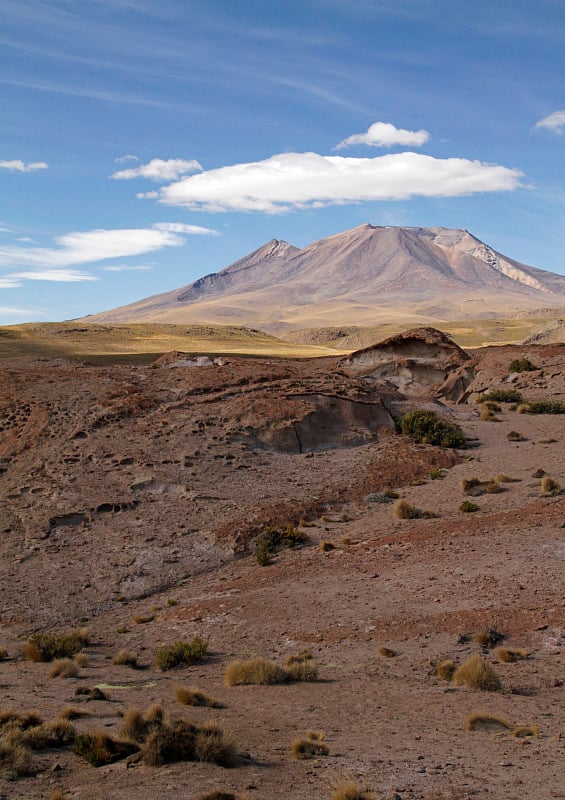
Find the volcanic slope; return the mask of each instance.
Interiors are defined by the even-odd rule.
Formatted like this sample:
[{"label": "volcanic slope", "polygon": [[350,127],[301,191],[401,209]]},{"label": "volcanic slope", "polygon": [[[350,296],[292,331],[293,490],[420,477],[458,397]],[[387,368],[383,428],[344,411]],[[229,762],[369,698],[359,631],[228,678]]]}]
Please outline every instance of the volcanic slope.
[{"label": "volcanic slope", "polygon": [[252,324],[275,334],[297,328],[347,324],[369,324],[399,320],[425,321],[476,318],[515,313],[535,308],[565,306],[565,277],[520,263],[500,254],[465,230],[440,228],[381,227],[364,225],[315,242],[302,249],[275,239],[221,271],[206,276],[187,286],[141,300],[130,305],[87,317],[84,321],[107,323],[154,322]]}]

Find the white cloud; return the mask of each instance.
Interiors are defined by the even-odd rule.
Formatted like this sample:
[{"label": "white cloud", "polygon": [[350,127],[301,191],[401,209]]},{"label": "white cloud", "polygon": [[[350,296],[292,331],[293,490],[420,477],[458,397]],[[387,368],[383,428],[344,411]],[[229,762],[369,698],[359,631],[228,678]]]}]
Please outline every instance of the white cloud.
[{"label": "white cloud", "polygon": [[44,270],[17,272],[7,276],[8,279],[12,278],[16,279],[57,282],[69,282],[92,281],[98,280],[98,278],[87,273],[81,270],[63,269],[51,269],[49,270]]},{"label": "white cloud", "polygon": [[195,225],[180,223],[156,223],[152,226],[154,229],[176,233],[182,233],[194,235],[210,235],[217,236],[221,234],[213,229]]},{"label": "white cloud", "polygon": [[146,192],[137,193],[136,196],[139,199],[155,199],[159,197],[159,192],[157,191],[150,191]]},{"label": "white cloud", "polygon": [[185,178],[161,189],[160,203],[213,212],[234,211],[256,211],[276,214],[299,208],[312,208],[369,201],[407,199],[414,196],[445,197],[468,195],[473,193],[512,190],[519,187],[522,173],[516,169],[459,158],[441,159],[409,152],[370,158],[349,158],[338,156],[324,156],[314,153],[286,153],[273,156],[263,161],[238,164],[211,170]]},{"label": "white cloud", "polygon": [[[28,317],[32,315],[40,316],[44,316],[43,312],[34,311],[36,310],[23,309],[12,307],[0,306],[0,314],[2,317],[9,316],[15,316],[19,317],[21,316]],[[9,324],[8,322],[4,321],[0,324]]]},{"label": "white cloud", "polygon": [[18,288],[23,286],[22,280],[11,276],[0,277],[0,288],[5,289]]},{"label": "white cloud", "polygon": [[[50,270],[60,270],[70,266],[130,256],[135,256],[161,249],[170,246],[178,246],[184,244],[184,239],[175,233],[151,229],[123,229],[103,230],[69,233],[56,239],[57,247],[0,247],[0,267],[27,267],[36,268],[44,273]],[[70,271],[68,280],[76,280]],[[48,279],[64,279],[60,277]]]},{"label": "white cloud", "polygon": [[562,133],[565,128],[565,110],[560,110],[549,115],[538,121],[534,127],[537,128],[546,128],[557,133]]},{"label": "white cloud", "polygon": [[111,272],[140,271],[139,272],[145,271],[149,271],[153,269],[153,267],[149,265],[135,265],[120,264],[116,265],[110,265],[100,268],[104,271]]},{"label": "white cloud", "polygon": [[146,164],[137,167],[119,171],[114,173],[110,177],[117,180],[128,180],[141,177],[158,182],[164,182],[177,179],[182,176],[194,172],[202,170],[202,168],[198,161],[194,160],[171,159],[167,160],[159,159],[153,159]]},{"label": "white cloud", "polygon": [[123,156],[115,158],[115,163],[117,163],[121,164],[126,163],[130,161],[134,161],[137,162],[140,160],[137,156],[130,154],[126,154]]},{"label": "white cloud", "polygon": [[14,172],[18,172],[22,173],[35,171],[48,168],[48,164],[44,162],[31,162],[26,164],[21,160],[13,160],[9,161],[3,160],[0,163],[0,169],[5,169]]},{"label": "white cloud", "polygon": [[337,150],[359,144],[377,147],[391,147],[395,145],[410,146],[421,146],[429,140],[430,136],[429,132],[425,130],[412,131],[396,128],[392,123],[376,122],[371,125],[366,133],[351,135],[339,143],[334,149]]}]

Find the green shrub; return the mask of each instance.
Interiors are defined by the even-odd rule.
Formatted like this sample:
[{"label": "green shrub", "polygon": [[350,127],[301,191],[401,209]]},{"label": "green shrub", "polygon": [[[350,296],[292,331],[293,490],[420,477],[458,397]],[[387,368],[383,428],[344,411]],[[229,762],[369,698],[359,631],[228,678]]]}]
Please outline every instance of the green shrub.
[{"label": "green shrub", "polygon": [[527,407],[525,409],[525,413],[534,414],[565,414],[565,404],[560,401],[536,401],[527,403]]},{"label": "green shrub", "polygon": [[255,554],[257,562],[260,566],[269,566],[272,562],[271,555],[284,548],[293,548],[307,541],[309,536],[290,523],[282,527],[268,526],[258,535],[255,541]]},{"label": "green shrub", "polygon": [[459,505],[459,510],[465,513],[470,513],[475,512],[479,509],[479,505],[474,502],[469,500],[465,500]]},{"label": "green shrub", "polygon": [[520,373],[522,372],[533,371],[539,369],[527,358],[523,357],[521,358],[515,359],[510,363],[509,368],[510,372]]},{"label": "green shrub", "polygon": [[158,667],[164,672],[179,666],[191,666],[206,656],[208,649],[208,645],[207,641],[199,637],[195,637],[189,642],[178,641],[170,645],[161,645],[158,649],[156,655],[156,662]]},{"label": "green shrub", "polygon": [[490,401],[508,403],[522,403],[522,396],[519,391],[512,389],[495,389],[481,396],[477,399],[477,403],[481,403]]},{"label": "green shrub", "polygon": [[88,637],[86,629],[80,629],[70,634],[62,635],[56,635],[48,633],[40,633],[32,635],[24,646],[23,651],[24,657],[28,660],[36,662],[49,662],[55,659],[70,658],[74,656],[88,644]]},{"label": "green shrub", "polygon": [[401,432],[422,443],[448,448],[464,448],[466,444],[465,436],[459,425],[439,417],[434,411],[416,410],[403,416],[401,422]]}]

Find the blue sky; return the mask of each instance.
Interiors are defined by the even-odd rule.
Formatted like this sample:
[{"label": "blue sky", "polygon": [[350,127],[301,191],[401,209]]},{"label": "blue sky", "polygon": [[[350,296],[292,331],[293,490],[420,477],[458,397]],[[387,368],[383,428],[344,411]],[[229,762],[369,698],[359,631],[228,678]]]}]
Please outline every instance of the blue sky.
[{"label": "blue sky", "polygon": [[361,224],[464,227],[501,252],[523,262],[565,275],[565,0],[474,0],[307,0],[279,3],[251,0],[0,0],[0,324],[61,320],[94,313],[177,287],[225,266],[274,237],[299,246]]}]

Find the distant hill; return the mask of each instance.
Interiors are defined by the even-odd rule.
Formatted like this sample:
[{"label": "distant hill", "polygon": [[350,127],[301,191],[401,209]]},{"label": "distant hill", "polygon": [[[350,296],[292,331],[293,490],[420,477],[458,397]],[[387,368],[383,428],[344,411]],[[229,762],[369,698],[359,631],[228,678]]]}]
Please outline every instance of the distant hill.
[{"label": "distant hill", "polygon": [[205,276],[186,286],[82,319],[94,323],[204,323],[252,325],[277,333],[299,328],[338,325],[367,325],[386,322],[473,319],[515,314],[534,309],[565,306],[565,277],[520,263],[497,252],[465,230],[460,229],[375,226],[365,224],[351,230],[319,240],[301,249],[285,242],[274,239],[221,271]]}]

